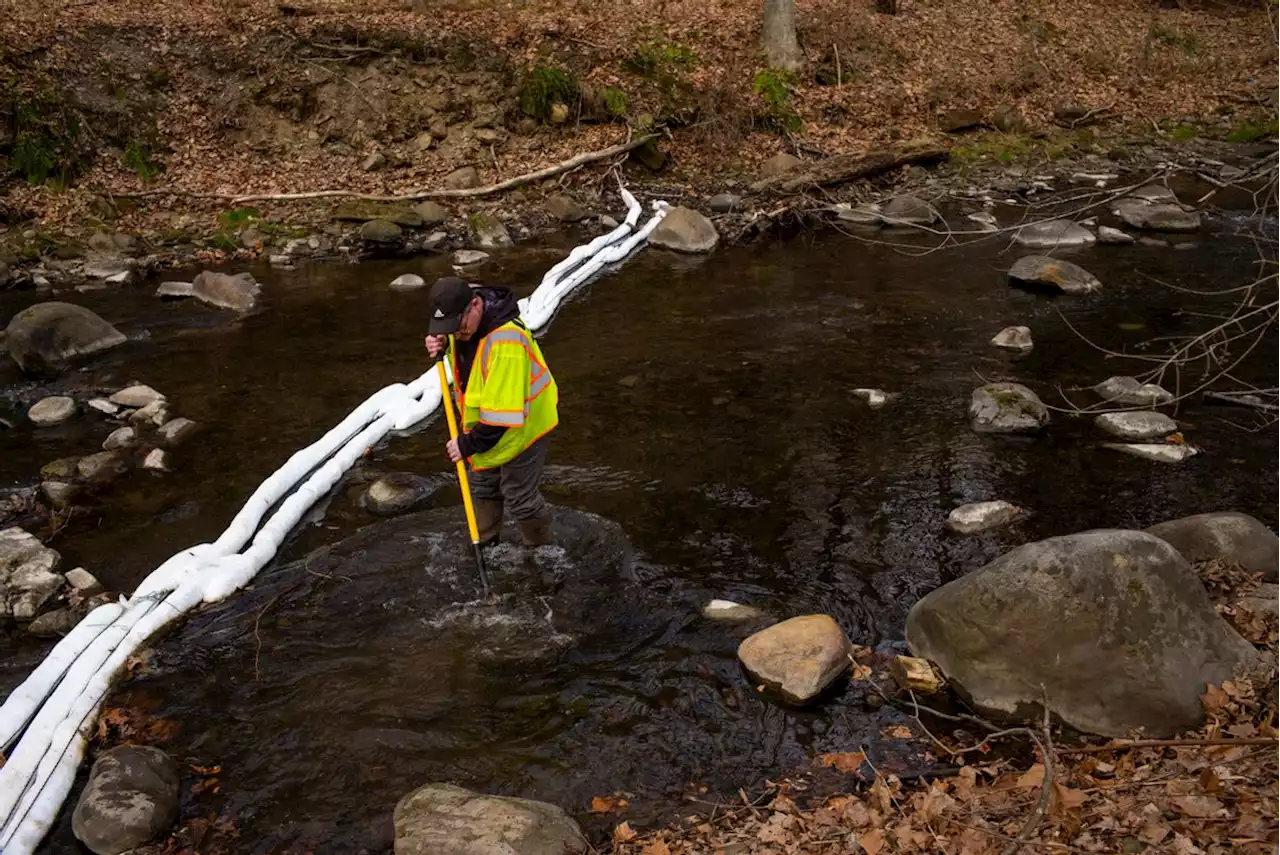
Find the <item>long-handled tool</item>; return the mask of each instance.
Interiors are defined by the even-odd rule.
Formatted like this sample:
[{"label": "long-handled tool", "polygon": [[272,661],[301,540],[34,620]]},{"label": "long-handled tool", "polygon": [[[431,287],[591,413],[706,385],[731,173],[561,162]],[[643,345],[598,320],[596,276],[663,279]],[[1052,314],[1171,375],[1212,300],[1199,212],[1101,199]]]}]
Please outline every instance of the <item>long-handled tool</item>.
[{"label": "long-handled tool", "polygon": [[[491,588],[480,542],[479,532],[474,509],[465,460],[460,458],[456,463],[456,470],[461,489],[465,512],[484,596],[487,600],[490,594]],[[459,435],[458,421],[449,390],[443,356],[437,364],[442,393],[442,403],[446,417],[451,440],[456,440]],[[453,348],[453,337],[450,335],[446,353]]]}]

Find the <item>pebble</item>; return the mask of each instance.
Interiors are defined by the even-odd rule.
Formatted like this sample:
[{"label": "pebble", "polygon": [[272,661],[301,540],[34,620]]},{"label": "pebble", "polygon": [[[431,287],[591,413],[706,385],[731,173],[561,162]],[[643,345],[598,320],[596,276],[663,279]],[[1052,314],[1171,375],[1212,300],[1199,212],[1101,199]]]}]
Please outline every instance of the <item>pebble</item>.
[{"label": "pebble", "polygon": [[851,391],[854,396],[863,400],[873,409],[877,409],[885,405],[889,399],[889,395],[882,390],[870,388],[858,388]]},{"label": "pebble", "polygon": [[27,414],[30,421],[37,426],[51,426],[63,423],[73,417],[76,411],[76,404],[73,398],[65,396],[50,396],[42,399],[32,406]]}]

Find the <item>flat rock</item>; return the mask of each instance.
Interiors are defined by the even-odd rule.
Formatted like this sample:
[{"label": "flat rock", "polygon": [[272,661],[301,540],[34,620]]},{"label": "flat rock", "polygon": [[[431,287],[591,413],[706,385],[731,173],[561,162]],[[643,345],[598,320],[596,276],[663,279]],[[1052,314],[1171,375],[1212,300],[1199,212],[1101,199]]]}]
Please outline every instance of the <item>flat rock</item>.
[{"label": "flat rock", "polygon": [[165,281],[160,284],[155,292],[158,297],[170,299],[182,299],[194,296],[194,287],[193,283],[180,281]]},{"label": "flat rock", "polygon": [[96,398],[88,400],[87,404],[89,408],[108,416],[114,416],[120,412],[121,407],[104,398]]},{"label": "flat rock", "polygon": [[74,361],[122,345],[127,339],[116,328],[88,309],[72,304],[60,302],[42,302],[16,313],[6,326],[6,342],[10,355],[23,371],[29,374],[50,375],[60,373]]},{"label": "flat rock", "polygon": [[881,207],[880,218],[886,226],[928,226],[939,220],[941,216],[931,205],[915,196],[904,194],[893,197]]},{"label": "flat rock", "polygon": [[837,207],[835,211],[837,220],[851,225],[877,228],[883,224],[881,207],[873,202],[849,207]]},{"label": "flat rock", "polygon": [[192,296],[205,303],[217,307],[243,313],[255,309],[261,288],[252,275],[246,272],[230,275],[213,271],[204,271],[196,276],[193,282]]},{"label": "flat rock", "polygon": [[102,591],[104,586],[88,571],[82,567],[77,567],[66,573],[65,578],[68,584],[79,593],[85,596],[91,596]]},{"label": "flat rock", "polygon": [[738,657],[753,678],[778,692],[786,699],[794,703],[804,703],[813,699],[850,667],[848,657],[852,650],[852,646],[842,629],[831,616],[818,614],[796,617],[771,626],[746,638],[738,647]]},{"label": "flat rock", "polygon": [[38,426],[52,426],[66,422],[74,416],[77,410],[75,399],[65,396],[51,396],[42,399],[37,402],[28,410],[27,417],[34,424]]},{"label": "flat rock", "polygon": [[1172,394],[1156,384],[1143,384],[1135,378],[1126,376],[1114,376],[1094,386],[1092,390],[1106,402],[1129,406],[1157,406],[1172,402],[1173,398]]},{"label": "flat rock", "polygon": [[494,249],[512,246],[513,242],[505,225],[494,215],[483,212],[472,213],[468,218],[468,228],[470,239],[479,249]]},{"label": "flat rock", "polygon": [[1033,347],[1033,341],[1030,328],[1023,326],[1011,326],[1000,331],[990,342],[993,346],[1023,352],[1030,351]]},{"label": "flat rock", "polygon": [[1205,716],[1200,698],[1206,687],[1232,678],[1237,667],[1254,668],[1256,651],[1217,615],[1196,572],[1168,543],[1140,531],[1097,530],[1024,545],[928,594],[910,609],[905,634],[913,654],[936,664],[959,694],[982,714],[1035,721],[1045,696],[1053,713],[1076,730],[1121,738],[1140,728],[1150,737],[1169,736],[1199,726]]},{"label": "flat rock", "polygon": [[430,479],[408,473],[393,473],[378,478],[364,492],[361,501],[366,510],[378,515],[386,516],[404,513],[420,506],[434,495],[439,486]]},{"label": "flat rock", "polygon": [[393,816],[395,832],[394,855],[570,855],[587,851],[588,845],[577,824],[558,806],[536,801],[477,793],[450,784],[432,783],[406,794],[396,805]]},{"label": "flat rock", "polygon": [[390,284],[391,288],[397,290],[415,290],[426,286],[426,280],[421,276],[416,274],[408,273],[396,277]]},{"label": "flat rock", "polygon": [[381,244],[396,244],[402,241],[403,234],[400,226],[390,221],[381,219],[376,219],[364,223],[361,227],[359,233],[360,239],[366,243]]},{"label": "flat rock", "polygon": [[683,206],[672,207],[648,238],[651,245],[686,253],[709,253],[718,244],[719,236],[712,222],[699,212]]},{"label": "flat rock", "polygon": [[166,396],[149,386],[141,384],[135,384],[120,390],[110,396],[109,400],[112,404],[122,407],[133,409],[143,408],[157,401],[164,401]]},{"label": "flat rock", "polygon": [[1094,244],[1097,238],[1086,228],[1070,220],[1058,219],[1023,226],[1014,234],[1014,241],[1022,246],[1048,249],[1087,246]]},{"label": "flat rock", "polygon": [[804,161],[793,155],[783,152],[772,156],[761,165],[759,174],[762,179],[771,178],[802,165]]},{"label": "flat rock", "polygon": [[1125,232],[1118,229],[1107,226],[1099,226],[1097,232],[1097,236],[1099,243],[1107,245],[1130,245],[1135,243],[1135,238]]},{"label": "flat rock", "polygon": [[0,616],[28,622],[37,616],[46,602],[60,590],[63,584],[63,577],[55,572],[60,560],[59,552],[45,546],[36,538],[21,528],[11,527],[0,531]]},{"label": "flat rock", "polygon": [[1007,525],[1016,519],[1023,513],[1022,509],[1006,501],[997,500],[965,504],[952,510],[947,517],[947,528],[958,534],[968,535]]},{"label": "flat rock", "polygon": [[1280,542],[1275,534],[1254,517],[1238,512],[1215,512],[1194,515],[1164,522],[1148,528],[1146,532],[1169,543],[1189,562],[1195,564],[1218,559],[1241,565],[1246,571],[1262,574],[1264,581],[1272,583],[1280,581]]},{"label": "flat rock", "polygon": [[1155,462],[1170,463],[1179,463],[1194,456],[1199,453],[1197,449],[1189,445],[1178,443],[1103,443],[1103,447]]},{"label": "flat rock", "polygon": [[545,204],[548,213],[553,217],[563,223],[576,223],[586,218],[586,213],[579,203],[571,197],[564,194],[556,194],[547,198]]},{"label": "flat rock", "polygon": [[1101,284],[1097,278],[1081,267],[1070,262],[1045,256],[1026,256],[1017,260],[1008,272],[1009,278],[1016,283],[1047,288],[1071,295],[1086,295],[1100,290]]},{"label": "flat rock", "polygon": [[713,599],[703,606],[701,613],[704,618],[715,620],[737,621],[754,619],[762,616],[763,612],[757,608],[727,600]]},{"label": "flat rock", "polygon": [[179,766],[164,752],[151,746],[124,745],[106,751],[95,761],[84,789],[72,813],[72,830],[77,839],[97,855],[120,855],[153,840],[171,827],[178,817],[180,782]]},{"label": "flat rock", "polygon": [[882,390],[871,388],[856,388],[852,390],[852,394],[865,402],[873,409],[877,409],[884,406],[889,400],[891,396]]},{"label": "flat rock", "polygon": [[117,255],[103,255],[94,253],[85,259],[83,273],[86,278],[92,279],[107,280],[122,274],[129,274],[131,267],[131,262],[127,259]]},{"label": "flat rock", "polygon": [[718,213],[730,213],[740,208],[742,203],[742,196],[727,192],[714,195],[707,203],[712,211]]},{"label": "flat rock", "polygon": [[1171,232],[1193,232],[1199,230],[1201,223],[1199,214],[1194,211],[1187,211],[1175,204],[1146,203],[1136,200],[1122,200],[1113,207],[1113,213],[1129,226],[1138,229]]},{"label": "flat rock", "polygon": [[373,202],[365,200],[354,200],[338,206],[331,215],[333,220],[365,223],[379,220],[408,228],[418,228],[424,225],[424,218],[416,208],[403,204]]},{"label": "flat rock", "polygon": [[1104,433],[1120,439],[1137,441],[1162,438],[1176,432],[1178,428],[1175,421],[1162,413],[1147,411],[1137,411],[1120,413],[1104,413],[1095,418],[1095,426]]},{"label": "flat rock", "polygon": [[490,257],[488,253],[477,250],[464,249],[453,252],[452,259],[453,264],[461,267],[475,265],[485,261]]},{"label": "flat rock", "polygon": [[1050,420],[1048,409],[1033,391],[1019,383],[991,383],[972,392],[968,413],[971,425],[975,431],[986,433],[1035,433],[1043,430]]},{"label": "flat rock", "polygon": [[946,685],[926,660],[907,656],[896,656],[891,663],[890,671],[899,687],[905,691],[927,694],[938,694]]},{"label": "flat rock", "polygon": [[129,468],[128,458],[119,450],[101,452],[80,458],[77,464],[77,475],[83,480],[93,483],[104,483],[120,476],[127,472]]},{"label": "flat rock", "polygon": [[1131,192],[1127,198],[1142,201],[1146,203],[1162,203],[1177,204],[1178,200],[1174,191],[1164,185],[1152,183],[1143,186]]},{"label": "flat rock", "polygon": [[107,436],[102,445],[103,451],[113,451],[130,447],[135,442],[137,434],[135,428],[126,426],[117,429]]},{"label": "flat rock", "polygon": [[185,417],[179,417],[165,422],[159,426],[155,436],[167,447],[175,447],[186,441],[199,430],[198,423]]}]

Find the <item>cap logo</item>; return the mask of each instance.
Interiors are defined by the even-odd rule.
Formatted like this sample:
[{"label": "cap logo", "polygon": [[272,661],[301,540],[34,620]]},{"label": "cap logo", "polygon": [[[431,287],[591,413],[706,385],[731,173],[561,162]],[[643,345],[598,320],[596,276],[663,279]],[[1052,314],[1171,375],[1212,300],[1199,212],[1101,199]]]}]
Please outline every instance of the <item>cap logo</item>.
[{"label": "cap logo", "polygon": [[434,313],[434,318],[444,318],[445,316],[441,309],[437,308]]}]

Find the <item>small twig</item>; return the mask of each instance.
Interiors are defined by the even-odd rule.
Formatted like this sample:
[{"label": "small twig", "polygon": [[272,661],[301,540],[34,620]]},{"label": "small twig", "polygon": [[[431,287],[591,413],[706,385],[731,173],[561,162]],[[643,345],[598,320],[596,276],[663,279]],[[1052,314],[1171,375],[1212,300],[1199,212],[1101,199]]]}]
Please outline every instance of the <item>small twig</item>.
[{"label": "small twig", "polygon": [[842,70],[840,57],[837,44],[833,43],[833,48],[837,70],[837,85],[838,87],[842,86]]},{"label": "small twig", "polygon": [[1268,745],[1280,744],[1276,737],[1243,737],[1239,738],[1166,739],[1139,740],[1114,742],[1101,746],[1088,746],[1063,750],[1062,754],[1088,754],[1156,747],[1225,746]]},{"label": "small twig", "polygon": [[255,681],[260,680],[259,660],[261,648],[261,640],[259,630],[260,622],[263,615],[279,598],[281,594],[277,594],[270,599],[258,613],[255,619],[254,626],[254,635],[256,642],[256,646],[254,660],[254,677]]},{"label": "small twig", "polygon": [[1039,826],[1048,808],[1054,787],[1056,766],[1050,726],[1050,709],[1046,693],[1043,699],[1044,712],[1042,726],[1043,741],[1037,738],[1042,751],[1044,771],[1040,795],[1032,813],[1014,839],[1002,851],[1001,855],[1016,855]]}]

